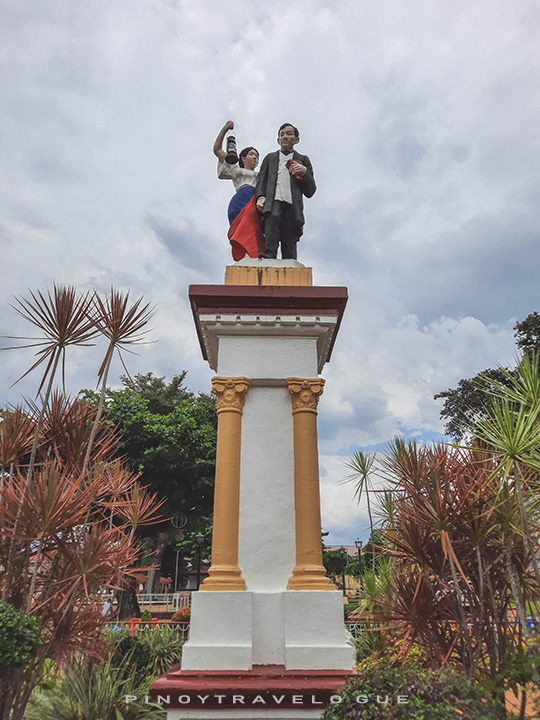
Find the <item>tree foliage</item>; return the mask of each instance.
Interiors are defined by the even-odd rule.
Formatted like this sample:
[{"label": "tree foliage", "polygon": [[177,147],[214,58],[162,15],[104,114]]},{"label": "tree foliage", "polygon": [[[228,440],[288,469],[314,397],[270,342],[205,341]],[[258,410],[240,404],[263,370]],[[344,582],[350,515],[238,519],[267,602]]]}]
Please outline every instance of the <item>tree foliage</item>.
[{"label": "tree foliage", "polygon": [[[131,468],[141,474],[141,482],[147,485],[165,501],[164,514],[172,515],[180,511],[196,516],[210,515],[212,509],[217,429],[217,415],[213,396],[205,393],[195,393],[183,386],[187,372],[174,376],[170,382],[151,373],[134,375],[133,380],[122,375],[123,388],[119,390],[107,390],[105,403],[107,416],[118,428],[120,435],[119,452],[125,456]],[[95,398],[94,394],[84,390],[86,397]]]},{"label": "tree foliage", "polygon": [[[471,378],[460,380],[456,388],[446,390],[435,395],[434,399],[443,399],[444,403],[439,416],[446,421],[445,432],[455,440],[459,441],[469,434],[477,421],[488,414],[494,402],[498,402],[495,396],[487,391],[495,389],[498,383],[510,387],[514,371],[499,367],[492,369],[487,369]],[[540,313],[533,312],[522,321],[515,324],[514,328],[517,347],[521,350],[529,353],[540,352]]]},{"label": "tree foliage", "polygon": [[[140,529],[140,534],[146,536],[147,563],[156,566],[148,573],[147,592],[159,592],[160,575],[164,575],[174,579],[176,575],[176,549],[180,550],[179,569],[185,567],[184,557],[196,558],[190,551],[190,537],[202,531],[206,539],[203,549],[202,559],[208,556],[211,532],[208,519],[212,514],[217,430],[217,416],[214,398],[211,394],[194,392],[185,386],[186,371],[168,380],[150,373],[137,374],[132,378],[125,375],[121,377],[123,388],[105,390],[105,415],[119,430],[119,454],[125,457],[130,467],[140,475],[142,483],[150,488],[163,502],[164,522],[149,528]],[[188,524],[184,531],[175,530],[168,519],[180,511],[186,515]],[[82,394],[95,405],[98,395],[85,389]]]}]

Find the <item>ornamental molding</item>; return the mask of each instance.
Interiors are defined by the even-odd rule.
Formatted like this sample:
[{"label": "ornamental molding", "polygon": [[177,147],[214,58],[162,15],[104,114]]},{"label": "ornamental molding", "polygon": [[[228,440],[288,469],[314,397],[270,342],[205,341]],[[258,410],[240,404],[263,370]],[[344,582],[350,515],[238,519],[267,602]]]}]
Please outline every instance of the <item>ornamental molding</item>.
[{"label": "ornamental molding", "polygon": [[216,398],[218,414],[222,412],[234,412],[242,414],[246,396],[250,382],[249,378],[243,377],[214,377],[212,380],[212,391]]},{"label": "ornamental molding", "polygon": [[292,414],[303,412],[317,413],[318,398],[322,395],[325,381],[322,379],[287,378],[288,389],[291,397],[292,409]]},{"label": "ornamental molding", "polygon": [[203,355],[213,370],[218,371],[218,353],[219,339],[225,337],[285,337],[304,338],[311,337],[316,340],[317,356],[317,371],[321,372],[330,355],[333,341],[337,332],[339,316],[327,314],[303,314],[267,313],[263,314],[243,313],[201,313],[198,318]]}]

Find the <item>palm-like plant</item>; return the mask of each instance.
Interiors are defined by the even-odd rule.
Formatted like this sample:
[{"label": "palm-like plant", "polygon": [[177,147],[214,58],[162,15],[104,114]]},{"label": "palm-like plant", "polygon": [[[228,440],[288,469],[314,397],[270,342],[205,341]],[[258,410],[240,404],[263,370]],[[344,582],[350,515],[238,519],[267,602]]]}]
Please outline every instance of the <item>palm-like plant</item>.
[{"label": "palm-like plant", "polygon": [[33,443],[35,424],[34,416],[26,410],[21,407],[16,407],[12,409],[0,410],[0,483],[6,470],[11,474],[16,463],[29,452]]},{"label": "palm-like plant", "polygon": [[[503,679],[508,676],[512,656],[520,652],[519,627],[511,611],[513,577],[517,582],[523,607],[540,601],[540,592],[527,560],[529,554],[521,532],[513,531],[510,555],[514,576],[509,576],[507,542],[501,530],[502,513],[509,519],[509,531],[519,518],[517,494],[510,494],[504,503],[501,497],[496,457],[476,450],[462,450],[441,445],[421,446],[401,441],[393,444],[381,463],[393,491],[392,513],[381,531],[386,555],[393,558],[392,594],[373,612],[373,620],[386,623],[395,630],[400,627],[404,655],[415,643],[421,645],[434,664],[459,661],[472,677],[479,671],[491,678],[493,687],[503,687]],[[538,538],[538,527],[531,528]]]},{"label": "palm-like plant", "polygon": [[[79,658],[70,668],[62,672],[57,687],[37,693],[26,716],[30,720],[73,720],[78,717],[87,720],[162,720],[167,715],[162,708],[153,702],[143,703],[143,699],[147,693],[147,684],[141,679],[132,674],[127,674],[123,668],[113,666],[110,660],[100,666],[85,658]],[[126,703],[126,696],[136,697],[139,701]]]},{"label": "palm-like plant", "polygon": [[[39,619],[43,641],[31,662],[0,679],[0,720],[20,720],[46,657],[64,665],[76,650],[99,656],[101,627],[100,592],[132,581],[139,552],[134,529],[157,520],[158,503],[114,457],[117,436],[115,429],[100,420],[100,408],[69,398],[52,387],[61,362],[64,375],[65,352],[68,345],[85,345],[101,331],[110,339],[105,363],[100,370],[99,381],[105,379],[114,350],[138,340],[148,316],[140,300],[130,307],[126,296],[112,291],[110,304],[100,302],[92,292],[79,297],[72,288],[55,287],[52,293],[33,293],[30,300],[18,299],[20,314],[42,330],[45,338],[30,345],[38,348],[38,359],[26,374],[44,363],[44,372],[39,385],[40,402],[30,403],[29,411],[4,411],[0,425],[0,472],[2,499],[0,506],[0,581],[3,599]],[[96,310],[106,306],[111,311],[106,322]]]},{"label": "palm-like plant", "polygon": [[98,372],[98,380],[101,384],[100,396],[94,426],[91,433],[83,470],[86,471],[97,429],[104,408],[105,394],[112,359],[117,352],[128,377],[130,377],[125,364],[122,351],[131,352],[130,348],[134,345],[144,342],[146,335],[149,331],[147,327],[148,323],[155,313],[155,309],[148,304],[143,304],[143,297],[139,298],[130,304],[129,291],[123,293],[111,288],[109,296],[103,299],[96,292],[93,298],[93,313],[97,329],[108,341],[107,351]]},{"label": "palm-like plant", "polygon": [[[497,399],[488,415],[478,420],[474,432],[496,460],[495,474],[500,478],[499,503],[497,515],[504,540],[507,569],[521,632],[525,638],[531,637],[526,615],[526,603],[519,583],[513,556],[513,546],[517,534],[522,540],[527,551],[526,564],[533,569],[537,587],[540,588],[540,569],[538,559],[538,536],[536,527],[538,499],[538,476],[540,472],[540,379],[539,358],[536,353],[523,355],[514,373],[502,370],[507,383],[493,383],[486,386],[486,392]],[[511,508],[517,503],[518,513],[512,513]],[[531,643],[527,643],[528,653],[533,654]]]},{"label": "palm-like plant", "polygon": [[[370,526],[370,534],[373,538],[374,525],[370,497],[370,492],[374,491],[372,480],[376,458],[376,453],[371,453],[357,449],[344,465],[353,472],[344,478],[342,482],[356,482],[354,496],[359,504],[365,493]],[[375,566],[375,554],[372,552],[372,570]]]},{"label": "palm-like plant", "polygon": [[[65,359],[67,347],[74,345],[85,346],[97,335],[95,321],[90,312],[92,297],[90,291],[80,297],[74,287],[60,286],[55,284],[52,293],[30,292],[30,298],[18,297],[14,308],[21,316],[40,330],[42,334],[42,338],[36,338],[29,344],[17,347],[37,347],[37,360],[19,379],[19,381],[43,363],[46,363],[37,392],[37,397],[46,385],[41,409],[37,415],[30,457],[26,472],[26,482],[21,501],[21,506],[24,501],[26,491],[31,480],[43,419],[49,400],[59,363],[62,361],[62,377],[65,381]],[[7,560],[7,575],[12,572],[14,544],[10,543]],[[7,584],[2,591],[2,599],[7,600]]]}]

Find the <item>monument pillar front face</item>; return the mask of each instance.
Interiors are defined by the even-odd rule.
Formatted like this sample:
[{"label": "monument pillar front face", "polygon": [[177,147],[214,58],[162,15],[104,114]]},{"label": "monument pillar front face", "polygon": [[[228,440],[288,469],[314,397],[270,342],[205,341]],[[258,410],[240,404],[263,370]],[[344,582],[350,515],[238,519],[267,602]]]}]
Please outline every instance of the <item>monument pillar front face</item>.
[{"label": "monument pillar front face", "polygon": [[315,379],[287,378],[288,389],[291,397],[293,420],[294,464],[295,531],[296,543],[296,564],[287,586],[288,590],[336,590],[335,586],[326,576],[322,560],[321,525],[319,478],[317,431],[317,404],[324,387],[324,379]]},{"label": "monument pillar front face", "polygon": [[217,402],[218,424],[212,546],[212,563],[208,576],[200,589],[210,591],[246,591],[246,584],[238,564],[239,505],[240,495],[241,428],[244,403],[250,380],[244,377],[213,377],[212,381],[213,391]]},{"label": "monument pillar front face", "polygon": [[[212,566],[200,592],[193,593],[189,641],[184,645],[181,670],[175,669],[153,683],[149,694],[170,696],[168,720],[228,720],[254,718],[282,720],[317,719],[326,703],[354,670],[355,650],[353,641],[343,624],[343,596],[325,575],[322,552],[317,429],[317,407],[325,382],[318,377],[330,357],[347,299],[347,288],[318,287],[311,285],[311,270],[292,260],[249,260],[227,269],[225,285],[190,286],[190,299],[203,356],[217,375],[212,381],[218,409],[218,428],[212,552]],[[297,707],[295,692],[305,692],[303,707]],[[246,707],[250,697],[266,708]],[[237,697],[245,698],[246,706],[236,706]]]}]

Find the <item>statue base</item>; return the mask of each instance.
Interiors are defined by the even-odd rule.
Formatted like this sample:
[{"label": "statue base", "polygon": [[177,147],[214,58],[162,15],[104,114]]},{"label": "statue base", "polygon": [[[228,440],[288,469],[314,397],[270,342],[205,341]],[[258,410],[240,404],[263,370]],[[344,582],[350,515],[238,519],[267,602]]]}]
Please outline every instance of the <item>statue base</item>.
[{"label": "statue base", "polygon": [[256,259],[245,257],[234,265],[226,267],[225,278],[225,285],[274,286],[290,286],[303,287],[312,285],[312,269],[295,260],[265,259]]},{"label": "statue base", "polygon": [[197,672],[174,669],[152,684],[151,696],[167,710],[167,720],[232,720],[239,718],[254,720],[316,720],[331,701],[336,702],[340,692],[350,674],[337,671],[288,671],[278,665],[255,666],[251,672]]},{"label": "statue base", "polygon": [[182,666],[184,670],[195,671],[231,670],[248,671],[259,665],[283,665],[287,671],[304,670],[337,670],[350,673],[354,667],[355,649],[351,634],[344,628],[343,609],[343,596],[340,591],[314,590],[274,592],[247,592],[193,592],[190,637],[183,650]]}]

